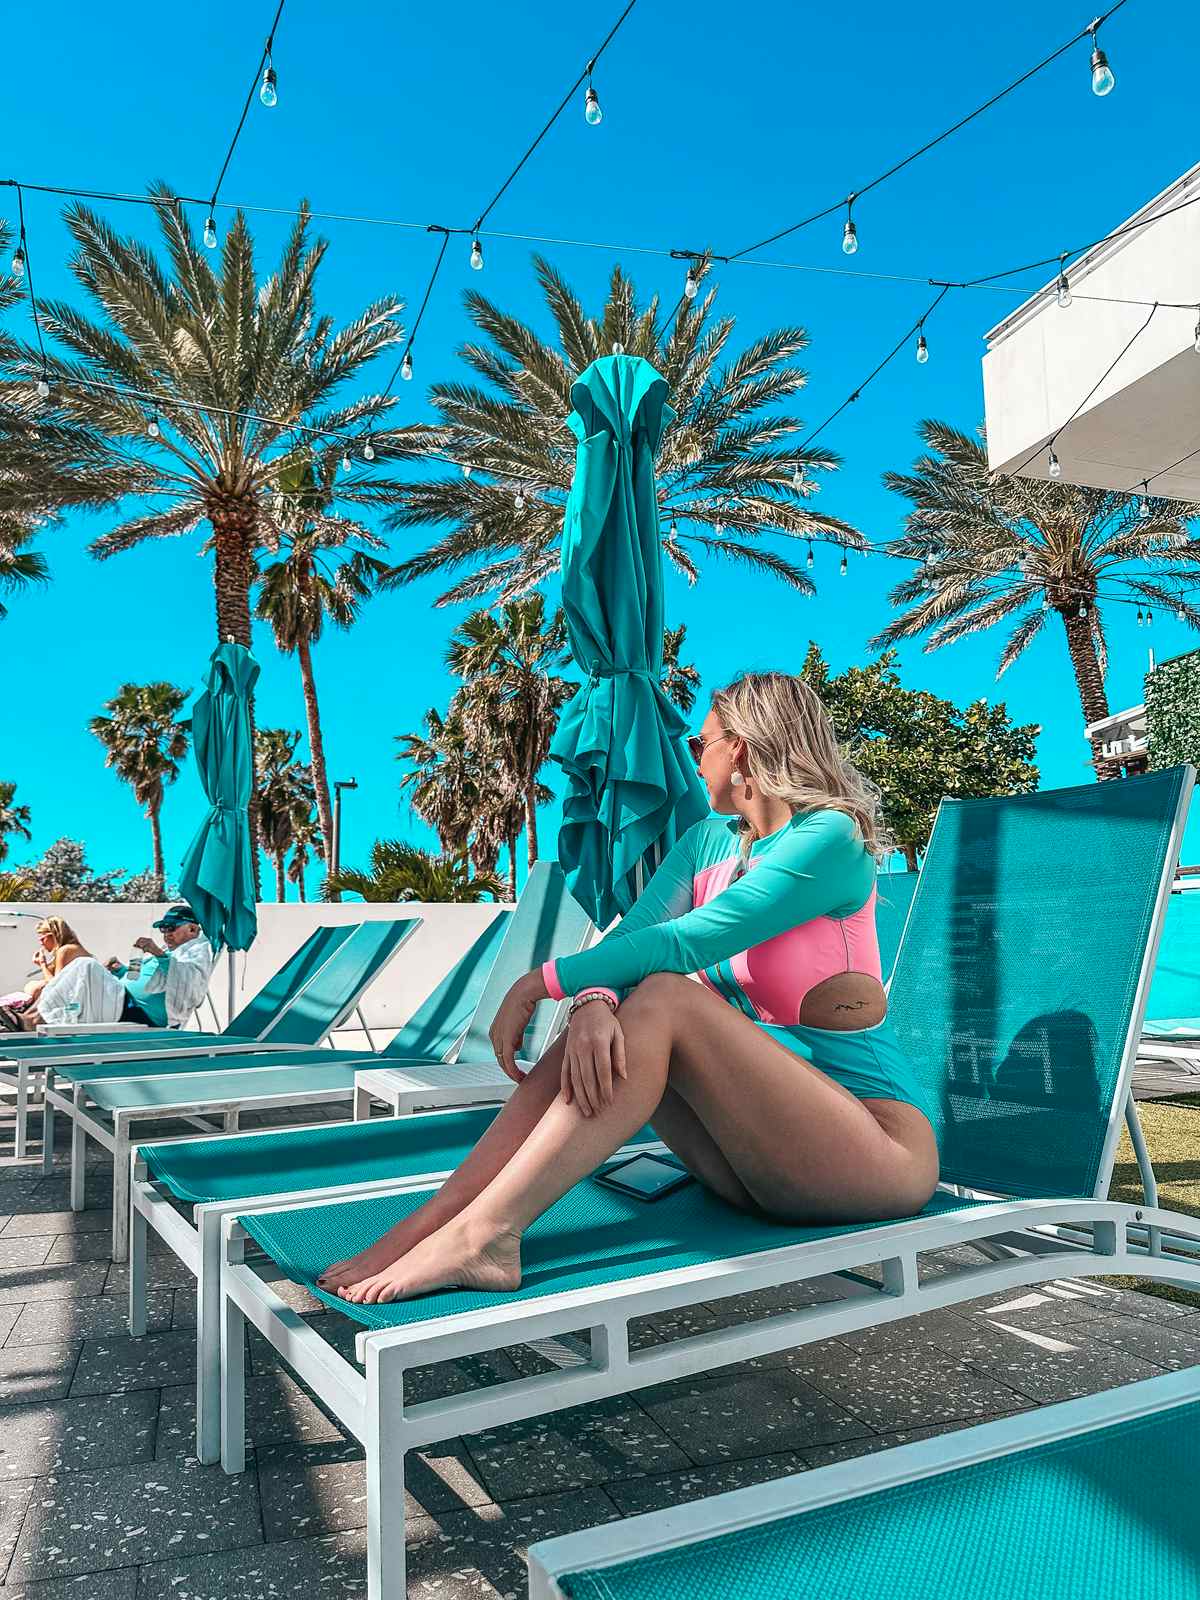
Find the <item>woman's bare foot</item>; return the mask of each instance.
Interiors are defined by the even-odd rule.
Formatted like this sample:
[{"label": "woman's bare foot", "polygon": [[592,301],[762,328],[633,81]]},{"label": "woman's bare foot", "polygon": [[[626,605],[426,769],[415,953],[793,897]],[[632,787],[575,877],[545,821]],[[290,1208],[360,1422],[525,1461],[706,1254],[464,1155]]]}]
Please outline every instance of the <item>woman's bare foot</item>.
[{"label": "woman's bare foot", "polygon": [[316,1280],[318,1287],[330,1293],[335,1293],[344,1286],[374,1275],[391,1266],[424,1237],[437,1230],[420,1224],[421,1211],[417,1211],[390,1229],[364,1251],[329,1266]]},{"label": "woman's bare foot", "polygon": [[514,1232],[484,1233],[456,1219],[411,1248],[404,1256],[373,1274],[343,1285],[338,1292],[344,1300],[359,1304],[389,1303],[451,1286],[493,1292],[512,1291],[521,1285],[520,1235]]}]

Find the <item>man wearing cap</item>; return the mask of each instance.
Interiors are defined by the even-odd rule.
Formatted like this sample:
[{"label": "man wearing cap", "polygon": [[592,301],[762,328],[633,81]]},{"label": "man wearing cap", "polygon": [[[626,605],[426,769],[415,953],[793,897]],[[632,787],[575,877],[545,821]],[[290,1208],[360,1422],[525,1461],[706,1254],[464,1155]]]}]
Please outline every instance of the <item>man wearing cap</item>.
[{"label": "man wearing cap", "polygon": [[110,971],[124,980],[127,993],[121,1020],[176,1028],[186,1025],[207,992],[215,957],[190,905],[173,905],[152,926],[163,933],[163,947],[147,936],[134,940],[134,947],[146,953],[139,975],[130,975],[129,969],[113,957],[107,964]]}]

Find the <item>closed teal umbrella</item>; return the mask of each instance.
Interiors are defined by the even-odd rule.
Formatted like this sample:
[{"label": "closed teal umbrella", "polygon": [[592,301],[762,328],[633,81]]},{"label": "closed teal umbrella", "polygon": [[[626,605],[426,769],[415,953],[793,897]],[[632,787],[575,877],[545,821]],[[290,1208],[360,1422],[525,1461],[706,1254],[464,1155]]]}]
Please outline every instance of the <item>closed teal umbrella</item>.
[{"label": "closed teal umbrella", "polygon": [[183,859],[180,892],[196,912],[205,935],[215,949],[246,950],[255,939],[257,924],[252,845],[248,810],[253,788],[254,768],[249,706],[249,697],[260,670],[249,650],[232,642],[220,645],[212,656],[204,692],[197,699],[192,710],[192,735],[201,781],[211,806]]},{"label": "closed teal umbrella", "polygon": [[630,908],[641,886],[677,837],[709,811],[705,794],[684,748],[685,721],[660,689],[663,647],[663,574],[653,455],[674,414],[667,402],[667,383],[647,361],[616,355],[595,361],[572,386],[573,412],[567,422],[578,439],[575,474],[565,516],[562,557],[563,601],[572,655],[588,679],[564,709],[550,755],[562,765],[568,781],[558,855],[573,896],[601,927]]}]

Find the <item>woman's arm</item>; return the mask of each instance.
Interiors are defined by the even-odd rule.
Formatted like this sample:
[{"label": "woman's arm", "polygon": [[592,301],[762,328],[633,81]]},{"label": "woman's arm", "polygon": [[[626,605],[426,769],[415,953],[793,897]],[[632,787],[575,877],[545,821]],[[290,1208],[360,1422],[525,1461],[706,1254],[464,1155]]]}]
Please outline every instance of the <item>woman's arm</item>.
[{"label": "woman's arm", "polygon": [[565,995],[591,987],[628,988],[656,971],[698,972],[805,922],[863,901],[864,867],[870,860],[850,818],[841,812],[825,811],[813,815],[777,844],[759,863],[705,904],[662,924],[636,929],[620,940],[607,940],[585,952],[555,962],[555,977]]},{"label": "woman's arm", "polygon": [[55,977],[74,961],[89,954],[82,946],[76,943],[69,943],[58,947],[55,952],[53,969]]}]

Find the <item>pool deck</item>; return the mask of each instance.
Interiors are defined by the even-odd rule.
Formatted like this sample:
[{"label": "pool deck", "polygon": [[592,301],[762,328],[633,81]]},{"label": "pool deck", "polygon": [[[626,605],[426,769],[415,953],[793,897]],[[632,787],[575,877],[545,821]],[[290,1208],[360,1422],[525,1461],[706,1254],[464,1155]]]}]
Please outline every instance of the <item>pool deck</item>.
[{"label": "pool deck", "polygon": [[[254,1335],[247,1368],[253,1449],[245,1476],[234,1479],[193,1459],[194,1293],[190,1276],[169,1254],[151,1253],[150,1332],[135,1341],[124,1332],[126,1271],[108,1260],[108,1179],[99,1167],[89,1181],[89,1210],[70,1213],[65,1172],[43,1177],[39,1159],[13,1163],[11,1109],[0,1103],[0,1600],[307,1600],[365,1595],[365,1486],[361,1454]],[[868,1331],[477,1436],[453,1439],[410,1458],[410,1595],[425,1600],[524,1600],[524,1551],[536,1539],[826,1463],[1011,1412],[1111,1387],[1200,1361],[1200,1309],[1086,1280],[994,1297],[879,1331]],[[469,1364],[497,1381],[571,1358],[569,1350],[514,1348]],[[719,1324],[726,1305],[655,1318],[640,1331],[647,1345]],[[354,1327],[292,1286],[284,1286],[294,1306],[321,1317],[339,1343]],[[424,1370],[427,1397],[452,1391],[463,1380],[460,1363]],[[815,1284],[759,1299],[765,1312],[829,1296]]]}]

